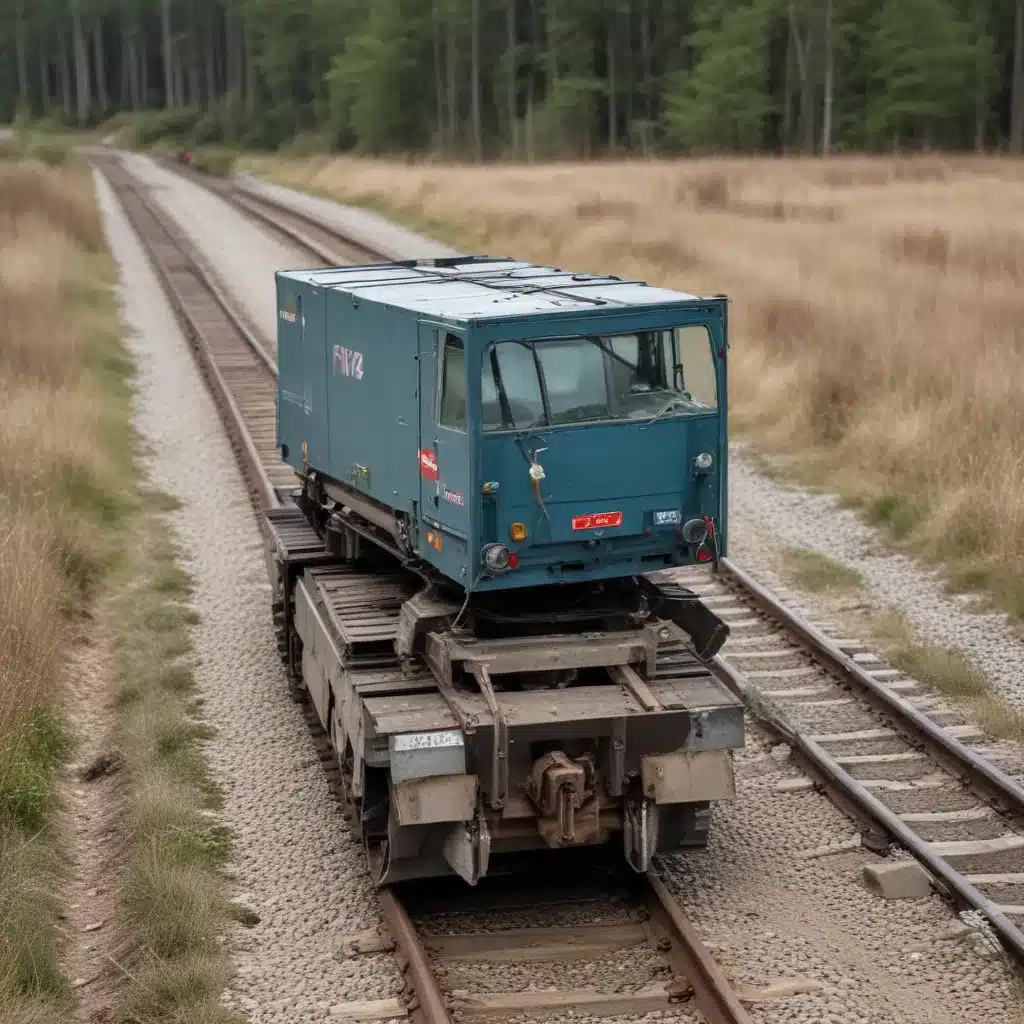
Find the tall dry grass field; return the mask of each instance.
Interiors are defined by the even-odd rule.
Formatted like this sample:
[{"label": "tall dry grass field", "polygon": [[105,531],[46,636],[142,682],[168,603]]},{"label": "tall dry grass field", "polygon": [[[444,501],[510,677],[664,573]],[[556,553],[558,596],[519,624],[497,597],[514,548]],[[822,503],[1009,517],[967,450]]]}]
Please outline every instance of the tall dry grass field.
[{"label": "tall dry grass field", "polygon": [[[47,1005],[55,1015],[68,998],[58,965],[52,906],[53,843],[48,837],[56,802],[55,772],[68,743],[59,712],[69,629],[111,554],[111,538],[104,526],[117,518],[122,464],[108,439],[128,425],[114,413],[110,391],[123,367],[115,374],[105,341],[117,327],[109,296],[111,264],[103,252],[103,238],[90,177],[83,168],[56,169],[33,162],[0,160],[0,1020],[40,1020]],[[119,447],[130,458],[131,443]]]},{"label": "tall dry grass field", "polygon": [[957,584],[989,587],[1003,606],[1024,617],[1024,163],[995,159],[718,160],[472,168],[319,158],[259,160],[254,167],[281,182],[400,216],[467,249],[532,259],[586,271],[627,275],[699,293],[726,293],[733,299],[730,397],[733,429],[745,432],[780,468],[839,493],[916,550],[945,562]]}]

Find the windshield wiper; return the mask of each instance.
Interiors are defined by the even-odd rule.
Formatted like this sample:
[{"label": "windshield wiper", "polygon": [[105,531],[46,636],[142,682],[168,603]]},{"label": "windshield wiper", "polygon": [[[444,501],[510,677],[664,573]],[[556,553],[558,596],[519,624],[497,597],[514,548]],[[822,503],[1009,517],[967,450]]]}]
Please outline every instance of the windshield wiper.
[{"label": "windshield wiper", "polygon": [[674,397],[663,406],[656,414],[646,421],[640,429],[644,429],[654,423],[662,416],[678,405],[685,406],[689,402],[682,396]]},{"label": "windshield wiper", "polygon": [[587,336],[586,340],[597,347],[603,352],[630,370],[634,373],[638,371],[638,364],[634,364],[630,362],[624,357],[615,352],[611,346],[606,347],[604,343],[605,339],[594,336]]}]

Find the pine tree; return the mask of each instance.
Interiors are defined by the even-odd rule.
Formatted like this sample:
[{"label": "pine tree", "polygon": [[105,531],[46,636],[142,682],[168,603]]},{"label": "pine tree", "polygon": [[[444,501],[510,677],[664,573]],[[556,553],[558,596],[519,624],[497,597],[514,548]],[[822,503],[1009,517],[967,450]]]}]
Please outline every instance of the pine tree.
[{"label": "pine tree", "polygon": [[758,0],[749,1],[725,12],[714,2],[705,3],[697,14],[697,28],[690,39],[695,61],[691,71],[676,73],[669,84],[663,120],[665,139],[671,145],[694,150],[756,150],[762,146],[766,121],[773,107],[768,88],[768,60],[766,32],[770,9]]},{"label": "pine tree", "polygon": [[866,125],[868,138],[877,144],[932,146],[952,139],[951,128],[969,121],[973,106],[972,78],[976,55],[971,31],[947,0],[885,0],[879,16],[871,48],[871,60],[875,77],[875,94],[867,112]]}]

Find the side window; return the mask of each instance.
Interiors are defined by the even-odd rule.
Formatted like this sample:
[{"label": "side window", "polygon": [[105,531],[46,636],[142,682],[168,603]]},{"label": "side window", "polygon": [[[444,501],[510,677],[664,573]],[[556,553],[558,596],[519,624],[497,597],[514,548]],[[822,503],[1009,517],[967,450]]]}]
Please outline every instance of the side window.
[{"label": "side window", "polygon": [[465,352],[462,340],[449,333],[446,337],[443,351],[439,423],[444,426],[465,431],[467,424],[467,411]]},{"label": "side window", "polygon": [[711,343],[711,337],[708,328],[699,324],[677,328],[678,353],[683,369],[682,387],[698,403],[710,409],[717,408],[717,384],[715,366]]}]

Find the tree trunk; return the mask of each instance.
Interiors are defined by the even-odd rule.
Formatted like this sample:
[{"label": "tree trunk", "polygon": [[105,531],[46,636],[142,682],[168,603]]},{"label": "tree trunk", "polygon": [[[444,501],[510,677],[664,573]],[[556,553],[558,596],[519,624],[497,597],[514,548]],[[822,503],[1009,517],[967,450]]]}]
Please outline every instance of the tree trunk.
[{"label": "tree trunk", "polygon": [[102,23],[98,18],[93,27],[93,43],[96,85],[96,96],[101,111],[106,111],[110,105],[107,90],[105,57],[102,34]]},{"label": "tree trunk", "polygon": [[822,137],[822,155],[828,158],[831,148],[834,62],[833,31],[832,17],[833,0],[826,0],[824,39],[825,53],[825,69]]},{"label": "tree trunk", "polygon": [[483,152],[481,112],[480,52],[480,0],[472,0],[471,10],[472,14],[472,29],[471,52],[472,72],[471,110],[474,148],[474,157],[477,162],[482,162]]},{"label": "tree trunk", "polygon": [[1024,0],[1017,0],[1015,19],[1015,36],[1012,87],[1010,150],[1014,154],[1024,153]]},{"label": "tree trunk", "polygon": [[247,111],[251,116],[255,113],[256,105],[256,84],[254,70],[254,59],[250,28],[246,20],[243,26],[244,54],[244,79],[245,103]]},{"label": "tree trunk", "polygon": [[227,67],[227,92],[240,98],[242,93],[242,59],[241,55],[239,15],[237,8],[237,0],[233,0],[228,9],[226,28]]},{"label": "tree trunk", "polygon": [[173,109],[176,105],[176,97],[174,79],[173,46],[172,46],[170,0],[162,0],[161,9],[162,43],[162,54],[164,73],[165,105],[166,109]]},{"label": "tree trunk", "polygon": [[813,84],[811,78],[809,64],[809,39],[801,40],[794,4],[793,0],[789,0],[788,12],[791,36],[795,49],[800,86],[799,129],[802,151],[813,152],[814,148]]},{"label": "tree trunk", "polygon": [[548,71],[545,93],[546,98],[550,98],[553,93],[558,77],[558,58],[555,35],[556,13],[556,0],[547,0],[546,47]]},{"label": "tree trunk", "polygon": [[445,150],[445,124],[444,81],[442,62],[440,24],[440,16],[437,0],[432,0],[432,34],[436,119],[436,149],[443,154]]},{"label": "tree trunk", "polygon": [[74,60],[75,69],[76,114],[79,127],[84,127],[88,120],[90,106],[91,92],[88,57],[80,10],[80,0],[72,0],[71,4]]},{"label": "tree trunk", "polygon": [[649,134],[653,120],[653,101],[650,30],[650,0],[643,0],[643,5],[641,13],[641,53],[643,68],[643,116],[644,120],[641,143],[643,155],[647,157],[649,150]]},{"label": "tree trunk", "polygon": [[176,106],[182,106],[187,104],[185,92],[185,83],[184,66],[179,47],[175,47],[175,52],[173,60],[173,88]]},{"label": "tree trunk", "polygon": [[145,33],[140,33],[139,46],[139,83],[140,105],[144,107],[148,106],[150,90],[149,79],[149,68],[148,45]]},{"label": "tree trunk", "polygon": [[617,100],[616,91],[617,93],[615,58],[615,42],[614,33],[615,27],[614,18],[615,10],[614,5],[609,13],[606,42],[607,53],[608,97],[608,147],[610,152],[615,152],[617,145],[617,111],[616,106]]},{"label": "tree trunk", "polygon": [[72,113],[72,99],[71,76],[68,54],[67,44],[63,28],[58,28],[59,61],[58,68],[62,101],[62,106],[65,118],[69,118]]},{"label": "tree trunk", "polygon": [[45,115],[52,103],[50,64],[45,43],[45,36],[39,39],[39,52],[40,90],[42,109]]},{"label": "tree trunk", "polygon": [[218,92],[217,87],[216,59],[215,50],[215,22],[212,14],[207,24],[205,55],[205,76],[206,98],[207,105],[211,108],[216,105]]},{"label": "tree trunk", "polygon": [[792,101],[793,79],[793,33],[788,32],[785,55],[784,86],[782,132],[781,144],[783,152],[787,152],[792,144],[793,105]]},{"label": "tree trunk", "polygon": [[507,97],[509,126],[513,159],[518,159],[519,152],[517,96],[518,72],[518,56],[516,14],[516,6],[517,0],[506,0],[506,13],[508,48],[508,72]]},{"label": "tree trunk", "polygon": [[537,54],[538,50],[537,43],[539,31],[539,25],[537,13],[537,0],[530,0],[530,22],[531,56],[527,79],[525,128],[526,134],[525,146],[527,162],[532,164],[535,159],[535,147],[534,118]]},{"label": "tree trunk", "polygon": [[126,19],[121,19],[120,64],[121,74],[118,93],[118,105],[123,109],[131,106],[131,57],[130,26]]},{"label": "tree trunk", "polygon": [[185,78],[188,86],[188,106],[202,106],[202,99],[200,65],[198,46],[198,39],[193,31],[190,40],[189,53],[187,63],[184,67]]},{"label": "tree trunk", "polygon": [[448,153],[454,155],[456,148],[458,114],[457,91],[457,72],[456,51],[454,35],[454,27],[450,8],[449,7],[445,47],[446,51],[447,96],[448,134]]},{"label": "tree trunk", "polygon": [[16,16],[15,30],[16,38],[16,56],[19,96],[19,103],[22,108],[28,110],[30,103],[27,57],[25,35],[24,2],[19,4]]},{"label": "tree trunk", "polygon": [[986,47],[982,43],[987,41],[986,26],[979,22],[977,44],[976,83],[974,139],[974,148],[977,153],[983,153],[985,149],[985,130],[988,117],[988,97],[986,87],[985,65]]}]

